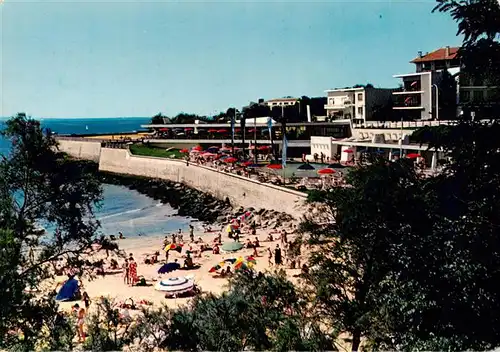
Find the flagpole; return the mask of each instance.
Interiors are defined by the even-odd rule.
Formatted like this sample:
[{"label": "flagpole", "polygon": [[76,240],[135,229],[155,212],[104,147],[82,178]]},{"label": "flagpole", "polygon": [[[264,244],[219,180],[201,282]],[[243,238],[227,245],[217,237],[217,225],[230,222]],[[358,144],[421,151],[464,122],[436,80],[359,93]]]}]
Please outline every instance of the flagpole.
[{"label": "flagpole", "polygon": [[256,121],[256,117],[254,117],[254,150],[253,148],[255,163],[256,164],[258,163],[257,156],[257,130]]}]

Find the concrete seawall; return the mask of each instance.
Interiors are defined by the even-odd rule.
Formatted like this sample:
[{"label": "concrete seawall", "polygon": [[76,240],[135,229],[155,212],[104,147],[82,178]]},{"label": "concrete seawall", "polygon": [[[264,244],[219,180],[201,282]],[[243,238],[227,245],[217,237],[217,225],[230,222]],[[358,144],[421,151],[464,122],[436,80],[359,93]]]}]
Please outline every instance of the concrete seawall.
[{"label": "concrete seawall", "polygon": [[303,193],[249,179],[237,175],[221,172],[211,168],[192,164],[188,166],[184,161],[132,155],[127,149],[101,148],[101,142],[72,140],[59,140],[61,150],[75,157],[98,161],[100,170],[114,173],[135,175],[169,180],[175,182],[179,182],[198,190],[209,193],[220,199],[230,198],[231,204],[246,207],[265,208],[287,213],[297,218],[301,217],[304,213],[304,202],[306,197]]},{"label": "concrete seawall", "polygon": [[78,139],[74,138],[58,138],[59,150],[68,154],[75,158],[96,161],[94,162],[99,162],[100,155],[101,151],[101,142],[97,141],[85,140],[81,138]]}]

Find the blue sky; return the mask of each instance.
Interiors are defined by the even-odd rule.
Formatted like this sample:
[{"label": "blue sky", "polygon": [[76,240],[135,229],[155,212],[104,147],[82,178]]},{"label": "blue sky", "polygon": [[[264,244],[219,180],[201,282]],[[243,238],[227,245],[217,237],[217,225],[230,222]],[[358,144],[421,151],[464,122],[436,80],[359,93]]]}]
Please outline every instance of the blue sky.
[{"label": "blue sky", "polygon": [[392,74],[411,72],[413,68],[409,62],[419,50],[429,51],[442,46],[459,44],[455,24],[446,14],[431,14],[434,0],[380,1],[331,0],[322,2],[230,1],[221,2],[159,1],[25,1],[6,0],[0,5],[1,67],[0,116],[8,116],[22,110],[33,116],[57,117],[150,116],[160,111],[170,115],[181,111],[208,114],[223,110],[230,106],[240,107],[252,100],[288,96],[323,96],[326,89],[370,82],[376,86],[391,87],[398,85]]}]

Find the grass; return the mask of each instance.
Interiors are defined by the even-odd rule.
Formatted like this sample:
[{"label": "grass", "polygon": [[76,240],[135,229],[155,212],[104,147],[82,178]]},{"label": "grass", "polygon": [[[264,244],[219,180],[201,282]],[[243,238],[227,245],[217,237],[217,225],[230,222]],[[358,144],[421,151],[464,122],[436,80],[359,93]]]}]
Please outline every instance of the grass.
[{"label": "grass", "polygon": [[169,158],[173,158],[180,159],[184,157],[184,154],[180,153],[179,149],[173,149],[167,150],[162,148],[150,147],[143,145],[135,144],[130,146],[130,152],[135,155],[149,156],[154,157]]}]

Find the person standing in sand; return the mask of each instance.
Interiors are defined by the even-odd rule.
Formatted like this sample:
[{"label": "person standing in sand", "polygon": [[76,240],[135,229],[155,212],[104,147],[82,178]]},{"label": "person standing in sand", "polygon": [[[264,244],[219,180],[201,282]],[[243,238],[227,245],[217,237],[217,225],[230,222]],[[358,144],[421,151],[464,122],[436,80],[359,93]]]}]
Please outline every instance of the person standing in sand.
[{"label": "person standing in sand", "polygon": [[190,224],[189,227],[190,234],[190,238],[191,242],[194,242],[194,229],[193,225]]},{"label": "person standing in sand", "polygon": [[80,308],[77,314],[77,326],[78,342],[81,343],[85,342],[84,324],[85,314],[85,310],[82,308]]},{"label": "person standing in sand", "polygon": [[281,249],[277,243],[275,250],[274,257],[275,255],[275,263],[278,267],[279,266],[282,264],[282,258]]},{"label": "person standing in sand", "polygon": [[137,280],[137,263],[135,262],[133,257],[130,257],[129,260],[129,284],[132,286],[136,284]]},{"label": "person standing in sand", "polygon": [[128,259],[125,259],[125,260],[122,266],[123,271],[124,275],[124,283],[128,285],[129,283],[129,264]]}]

